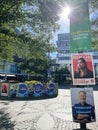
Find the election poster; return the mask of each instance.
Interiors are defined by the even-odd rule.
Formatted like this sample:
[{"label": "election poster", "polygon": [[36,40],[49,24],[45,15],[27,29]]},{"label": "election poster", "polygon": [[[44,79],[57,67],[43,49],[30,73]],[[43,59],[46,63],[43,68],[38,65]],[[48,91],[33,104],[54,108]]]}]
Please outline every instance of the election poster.
[{"label": "election poster", "polygon": [[71,3],[72,5],[70,6],[74,7],[71,13],[70,18],[70,46],[71,52],[79,52],[83,51],[92,50],[91,34],[90,25],[89,14],[88,1],[86,0],[75,0],[71,1]]},{"label": "election poster", "polygon": [[1,86],[1,96],[8,96],[8,94],[9,84],[7,83],[2,83]]},{"label": "election poster", "polygon": [[55,90],[56,88],[54,83],[49,83],[47,84],[48,88],[48,95],[50,95],[50,96],[55,94]]},{"label": "election poster", "polygon": [[87,54],[80,53],[76,54],[73,54],[71,58],[72,66],[72,73],[73,85],[94,85],[95,83],[95,75],[93,63],[92,59],[92,55],[91,54]]},{"label": "election poster", "polygon": [[43,85],[40,83],[36,84],[34,86],[34,92],[33,96],[36,97],[44,96],[43,95]]},{"label": "election poster", "polygon": [[21,83],[19,85],[19,89],[18,96],[21,97],[28,97],[28,88],[27,84]]},{"label": "election poster", "polygon": [[9,93],[9,97],[10,97],[14,98],[18,96],[18,94],[19,84],[17,83],[12,83],[10,84]]},{"label": "election poster", "polygon": [[72,113],[73,121],[79,123],[86,123],[95,122],[96,120],[95,110],[94,99],[93,92],[93,88],[89,88],[85,87],[87,88],[71,88],[71,95],[72,109]]},{"label": "election poster", "polygon": [[34,93],[34,85],[32,84],[28,84],[28,97],[32,97]]}]

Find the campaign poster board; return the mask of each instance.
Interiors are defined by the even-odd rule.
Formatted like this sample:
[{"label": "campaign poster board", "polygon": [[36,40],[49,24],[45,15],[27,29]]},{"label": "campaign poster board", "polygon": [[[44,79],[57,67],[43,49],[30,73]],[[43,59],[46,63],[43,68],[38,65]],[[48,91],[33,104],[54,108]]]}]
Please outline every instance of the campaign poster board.
[{"label": "campaign poster board", "polygon": [[35,97],[39,97],[43,96],[43,85],[40,83],[36,84],[34,86],[34,92],[33,96]]},{"label": "campaign poster board", "polygon": [[12,98],[18,97],[19,84],[20,83],[11,83],[9,89],[9,97],[14,97]]},{"label": "campaign poster board", "polygon": [[27,84],[23,83],[20,83],[19,86],[18,96],[21,97],[28,97],[28,88]]},{"label": "campaign poster board", "polygon": [[50,83],[46,84],[48,85],[48,95],[51,96],[55,94],[55,90],[56,88],[54,83]]},{"label": "campaign poster board", "polygon": [[92,44],[91,35],[91,31],[90,27],[91,28],[89,16],[89,11],[88,0],[72,0],[71,2],[71,6],[75,8],[72,9],[72,11],[70,15],[70,48],[71,52],[76,52],[83,51],[92,50]]},{"label": "campaign poster board", "polygon": [[87,123],[94,122],[96,121],[95,110],[94,99],[93,92],[93,88],[89,88],[85,87],[87,88],[71,88],[71,97],[72,107],[72,111],[73,121],[79,123]]},{"label": "campaign poster board", "polygon": [[43,90],[42,95],[44,96],[48,96],[49,94],[49,92],[48,83],[44,83],[43,86]]},{"label": "campaign poster board", "polygon": [[79,53],[77,54],[73,54],[71,58],[72,66],[72,73],[73,85],[95,85],[95,76],[94,67],[92,59],[92,55],[90,54]]},{"label": "campaign poster board", "polygon": [[32,84],[28,84],[28,97],[32,97],[34,93],[34,85]]},{"label": "campaign poster board", "polygon": [[8,91],[9,87],[9,84],[7,83],[2,83],[1,86],[1,96],[8,96],[9,90]]}]

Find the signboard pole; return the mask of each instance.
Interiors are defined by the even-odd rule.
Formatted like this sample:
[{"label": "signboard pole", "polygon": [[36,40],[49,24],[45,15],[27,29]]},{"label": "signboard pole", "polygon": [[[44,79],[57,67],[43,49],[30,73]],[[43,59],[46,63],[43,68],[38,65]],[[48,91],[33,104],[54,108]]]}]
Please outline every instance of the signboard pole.
[{"label": "signboard pole", "polygon": [[[73,11],[70,16],[70,48],[71,52],[78,52],[78,54],[76,54],[72,55],[72,71],[73,85],[76,85],[76,90],[77,90],[75,94],[77,93],[78,95],[78,97],[76,96],[75,100],[73,100],[75,95],[72,92],[72,106],[73,118],[74,122],[76,122],[80,124],[80,128],[75,130],[88,130],[86,127],[86,123],[93,122],[93,118],[95,122],[95,119],[94,106],[90,104],[87,103],[86,98],[86,93],[85,91],[82,91],[82,88],[89,85],[93,85],[95,84],[95,80],[94,69],[92,62],[92,56],[89,54],[83,54],[83,51],[91,51],[92,49],[91,32],[90,28],[89,11],[88,0],[83,0],[81,1],[77,0],[73,0],[72,5],[74,7]],[[87,91],[88,94],[90,92],[88,91]],[[87,89],[87,88],[88,87],[84,88]],[[79,102],[78,100],[79,97]],[[80,92],[79,90],[80,88]],[[76,100],[76,104],[75,102]]]},{"label": "signboard pole", "polygon": [[[86,127],[86,123],[80,123],[80,130],[88,130]],[[79,51],[78,53],[83,53],[83,51]],[[84,86],[81,87],[84,88]]]},{"label": "signboard pole", "polygon": [[[82,123],[80,121],[79,125],[80,123],[80,128],[76,129],[73,130],[90,130],[86,128],[86,124],[88,124],[86,122]],[[84,88],[89,86],[87,85],[83,85],[85,84],[81,85],[76,85],[76,88]],[[80,52],[79,50],[78,54],[83,54],[83,51]]]},{"label": "signboard pole", "polygon": [[76,130],[91,130],[86,128],[86,123],[80,123],[80,129],[73,129]]},{"label": "signboard pole", "polygon": [[86,123],[80,123],[80,130],[87,130],[86,125]]},{"label": "signboard pole", "polygon": [[[86,127],[86,123],[80,123],[80,130],[88,130]],[[84,86],[81,87],[84,88]],[[80,51],[79,53],[81,53]],[[83,52],[82,51],[82,53],[83,53]]]}]

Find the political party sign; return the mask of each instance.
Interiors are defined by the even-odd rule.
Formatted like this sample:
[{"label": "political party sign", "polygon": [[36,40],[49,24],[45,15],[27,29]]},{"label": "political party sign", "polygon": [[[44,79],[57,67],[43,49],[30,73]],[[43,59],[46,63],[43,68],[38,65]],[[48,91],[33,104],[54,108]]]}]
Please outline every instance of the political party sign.
[{"label": "political party sign", "polygon": [[33,96],[36,97],[44,96],[43,95],[43,85],[40,83],[36,84],[34,86],[34,92]]},{"label": "political party sign", "polygon": [[18,96],[21,97],[28,97],[28,89],[27,84],[21,83],[19,85],[19,89]]},{"label": "political party sign", "polygon": [[73,85],[94,85],[95,83],[95,77],[94,68],[92,60],[92,55],[90,54],[86,54],[80,53],[82,54],[78,53],[80,54],[73,54],[71,58],[72,66],[72,73]]},{"label": "political party sign", "polygon": [[71,88],[71,97],[72,107],[72,111],[73,121],[75,122],[82,123],[86,123],[95,122],[96,120],[95,112],[94,99],[93,92],[93,88]]},{"label": "political party sign", "polygon": [[17,83],[11,83],[9,89],[9,97],[13,97],[14,98],[18,96],[18,94],[19,84]]},{"label": "political party sign", "polygon": [[7,83],[2,83],[1,86],[1,96],[8,96],[8,94],[9,84]]},{"label": "political party sign", "polygon": [[89,50],[92,50],[91,39],[90,23],[89,16],[89,11],[88,4],[87,0],[73,0],[72,3],[73,9],[70,16],[70,46],[71,52],[77,52]]},{"label": "political party sign", "polygon": [[55,90],[56,88],[54,83],[48,83],[48,95],[50,95],[50,96],[55,94]]}]

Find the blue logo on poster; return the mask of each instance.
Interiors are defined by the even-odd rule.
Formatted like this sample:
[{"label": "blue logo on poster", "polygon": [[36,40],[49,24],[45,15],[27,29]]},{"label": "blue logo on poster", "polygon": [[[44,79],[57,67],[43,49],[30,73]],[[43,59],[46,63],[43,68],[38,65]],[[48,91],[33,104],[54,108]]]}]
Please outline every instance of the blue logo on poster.
[{"label": "blue logo on poster", "polygon": [[43,87],[42,84],[37,84],[33,87],[35,87],[34,90],[34,94],[33,95],[34,97],[38,97],[42,96],[42,91]]},{"label": "blue logo on poster", "polygon": [[19,93],[22,94],[26,93],[27,89],[27,86],[24,84],[20,84],[19,87]]},{"label": "blue logo on poster", "polygon": [[36,84],[35,87],[35,91],[36,93],[40,93],[42,90],[42,85],[40,84]]}]

